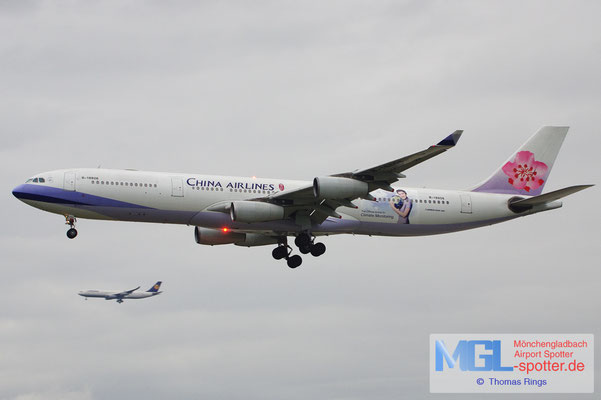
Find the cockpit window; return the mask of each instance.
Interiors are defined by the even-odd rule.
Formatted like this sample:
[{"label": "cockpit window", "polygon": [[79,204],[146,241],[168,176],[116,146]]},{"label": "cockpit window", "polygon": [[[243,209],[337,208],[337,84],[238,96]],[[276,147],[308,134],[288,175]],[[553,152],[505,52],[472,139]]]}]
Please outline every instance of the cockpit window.
[{"label": "cockpit window", "polygon": [[41,183],[45,183],[45,179],[41,177],[39,179],[40,184]]},{"label": "cockpit window", "polygon": [[38,181],[38,178],[34,178],[33,181],[35,183],[39,182]]},{"label": "cockpit window", "polygon": [[28,178],[30,179],[27,179],[26,183],[32,182],[33,180],[33,178]]}]

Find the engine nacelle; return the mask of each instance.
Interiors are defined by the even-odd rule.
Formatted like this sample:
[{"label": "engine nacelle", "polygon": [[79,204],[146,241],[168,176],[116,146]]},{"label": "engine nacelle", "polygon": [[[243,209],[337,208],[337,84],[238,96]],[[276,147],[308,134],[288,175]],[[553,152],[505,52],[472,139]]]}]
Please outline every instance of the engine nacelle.
[{"label": "engine nacelle", "polygon": [[367,195],[369,193],[368,184],[364,182],[353,179],[340,177],[316,177],[313,181],[313,190],[316,198],[337,199],[342,199],[362,197]]},{"label": "engine nacelle", "polygon": [[195,240],[198,244],[209,245],[216,245],[237,243],[244,242],[246,238],[246,234],[242,233],[199,227],[195,227],[194,234]]},{"label": "engine nacelle", "polygon": [[230,214],[232,221],[249,223],[256,222],[264,222],[284,219],[284,207],[269,203],[250,201],[235,201],[231,203]]},{"label": "engine nacelle", "polygon": [[258,246],[277,244],[278,242],[277,238],[272,236],[267,236],[262,234],[254,233],[247,233],[244,241],[233,243],[237,246],[253,247]]}]

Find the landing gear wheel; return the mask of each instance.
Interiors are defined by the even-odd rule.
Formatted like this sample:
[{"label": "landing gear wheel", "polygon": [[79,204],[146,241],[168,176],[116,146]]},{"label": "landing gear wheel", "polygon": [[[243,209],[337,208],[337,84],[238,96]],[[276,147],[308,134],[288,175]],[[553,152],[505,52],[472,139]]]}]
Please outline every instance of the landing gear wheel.
[{"label": "landing gear wheel", "polygon": [[293,269],[296,268],[302,264],[302,258],[298,255],[293,255],[287,259],[287,264],[289,267]]},{"label": "landing gear wheel", "polygon": [[73,239],[77,236],[78,232],[75,228],[76,219],[74,216],[70,215],[65,215],[65,220],[66,220],[65,224],[69,225],[70,227],[66,234],[69,239]]},{"label": "landing gear wheel", "polygon": [[69,239],[74,239],[77,235],[78,233],[76,229],[74,228],[70,228],[67,232],[66,234]]},{"label": "landing gear wheel", "polygon": [[272,255],[274,259],[279,260],[284,258],[287,257],[288,253],[288,249],[287,246],[278,246],[272,251]]},{"label": "landing gear wheel", "polygon": [[299,247],[299,251],[303,254],[307,254],[311,252],[312,245],[310,244],[306,246]]},{"label": "landing gear wheel", "polygon": [[311,250],[310,251],[313,256],[317,257],[325,253],[326,249],[326,246],[322,243],[315,243],[315,244],[311,246]]},{"label": "landing gear wheel", "polygon": [[304,233],[300,233],[295,239],[295,245],[299,247],[300,248],[307,246],[311,243],[311,238],[308,234]]}]

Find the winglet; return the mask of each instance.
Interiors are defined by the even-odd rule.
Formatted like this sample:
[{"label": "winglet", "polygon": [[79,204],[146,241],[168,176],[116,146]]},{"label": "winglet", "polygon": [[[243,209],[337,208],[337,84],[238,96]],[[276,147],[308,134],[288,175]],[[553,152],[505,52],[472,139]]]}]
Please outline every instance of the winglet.
[{"label": "winglet", "polygon": [[451,147],[455,146],[458,142],[463,132],[463,130],[457,130],[451,134],[435,145],[438,146],[446,146]]}]

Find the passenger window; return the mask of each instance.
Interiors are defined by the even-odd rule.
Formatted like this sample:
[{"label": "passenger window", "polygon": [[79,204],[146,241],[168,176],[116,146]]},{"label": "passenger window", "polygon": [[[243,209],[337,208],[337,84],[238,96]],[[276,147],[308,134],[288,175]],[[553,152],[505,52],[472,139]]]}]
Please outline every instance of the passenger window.
[{"label": "passenger window", "polygon": [[137,187],[138,185],[138,183],[135,183],[134,186]]},{"label": "passenger window", "polygon": [[39,182],[41,183],[45,183],[45,179],[43,178],[39,178]]},{"label": "passenger window", "polygon": [[157,186],[157,184],[154,184],[155,189]]},{"label": "passenger window", "polygon": [[145,182],[144,187],[147,187],[147,184]]}]

